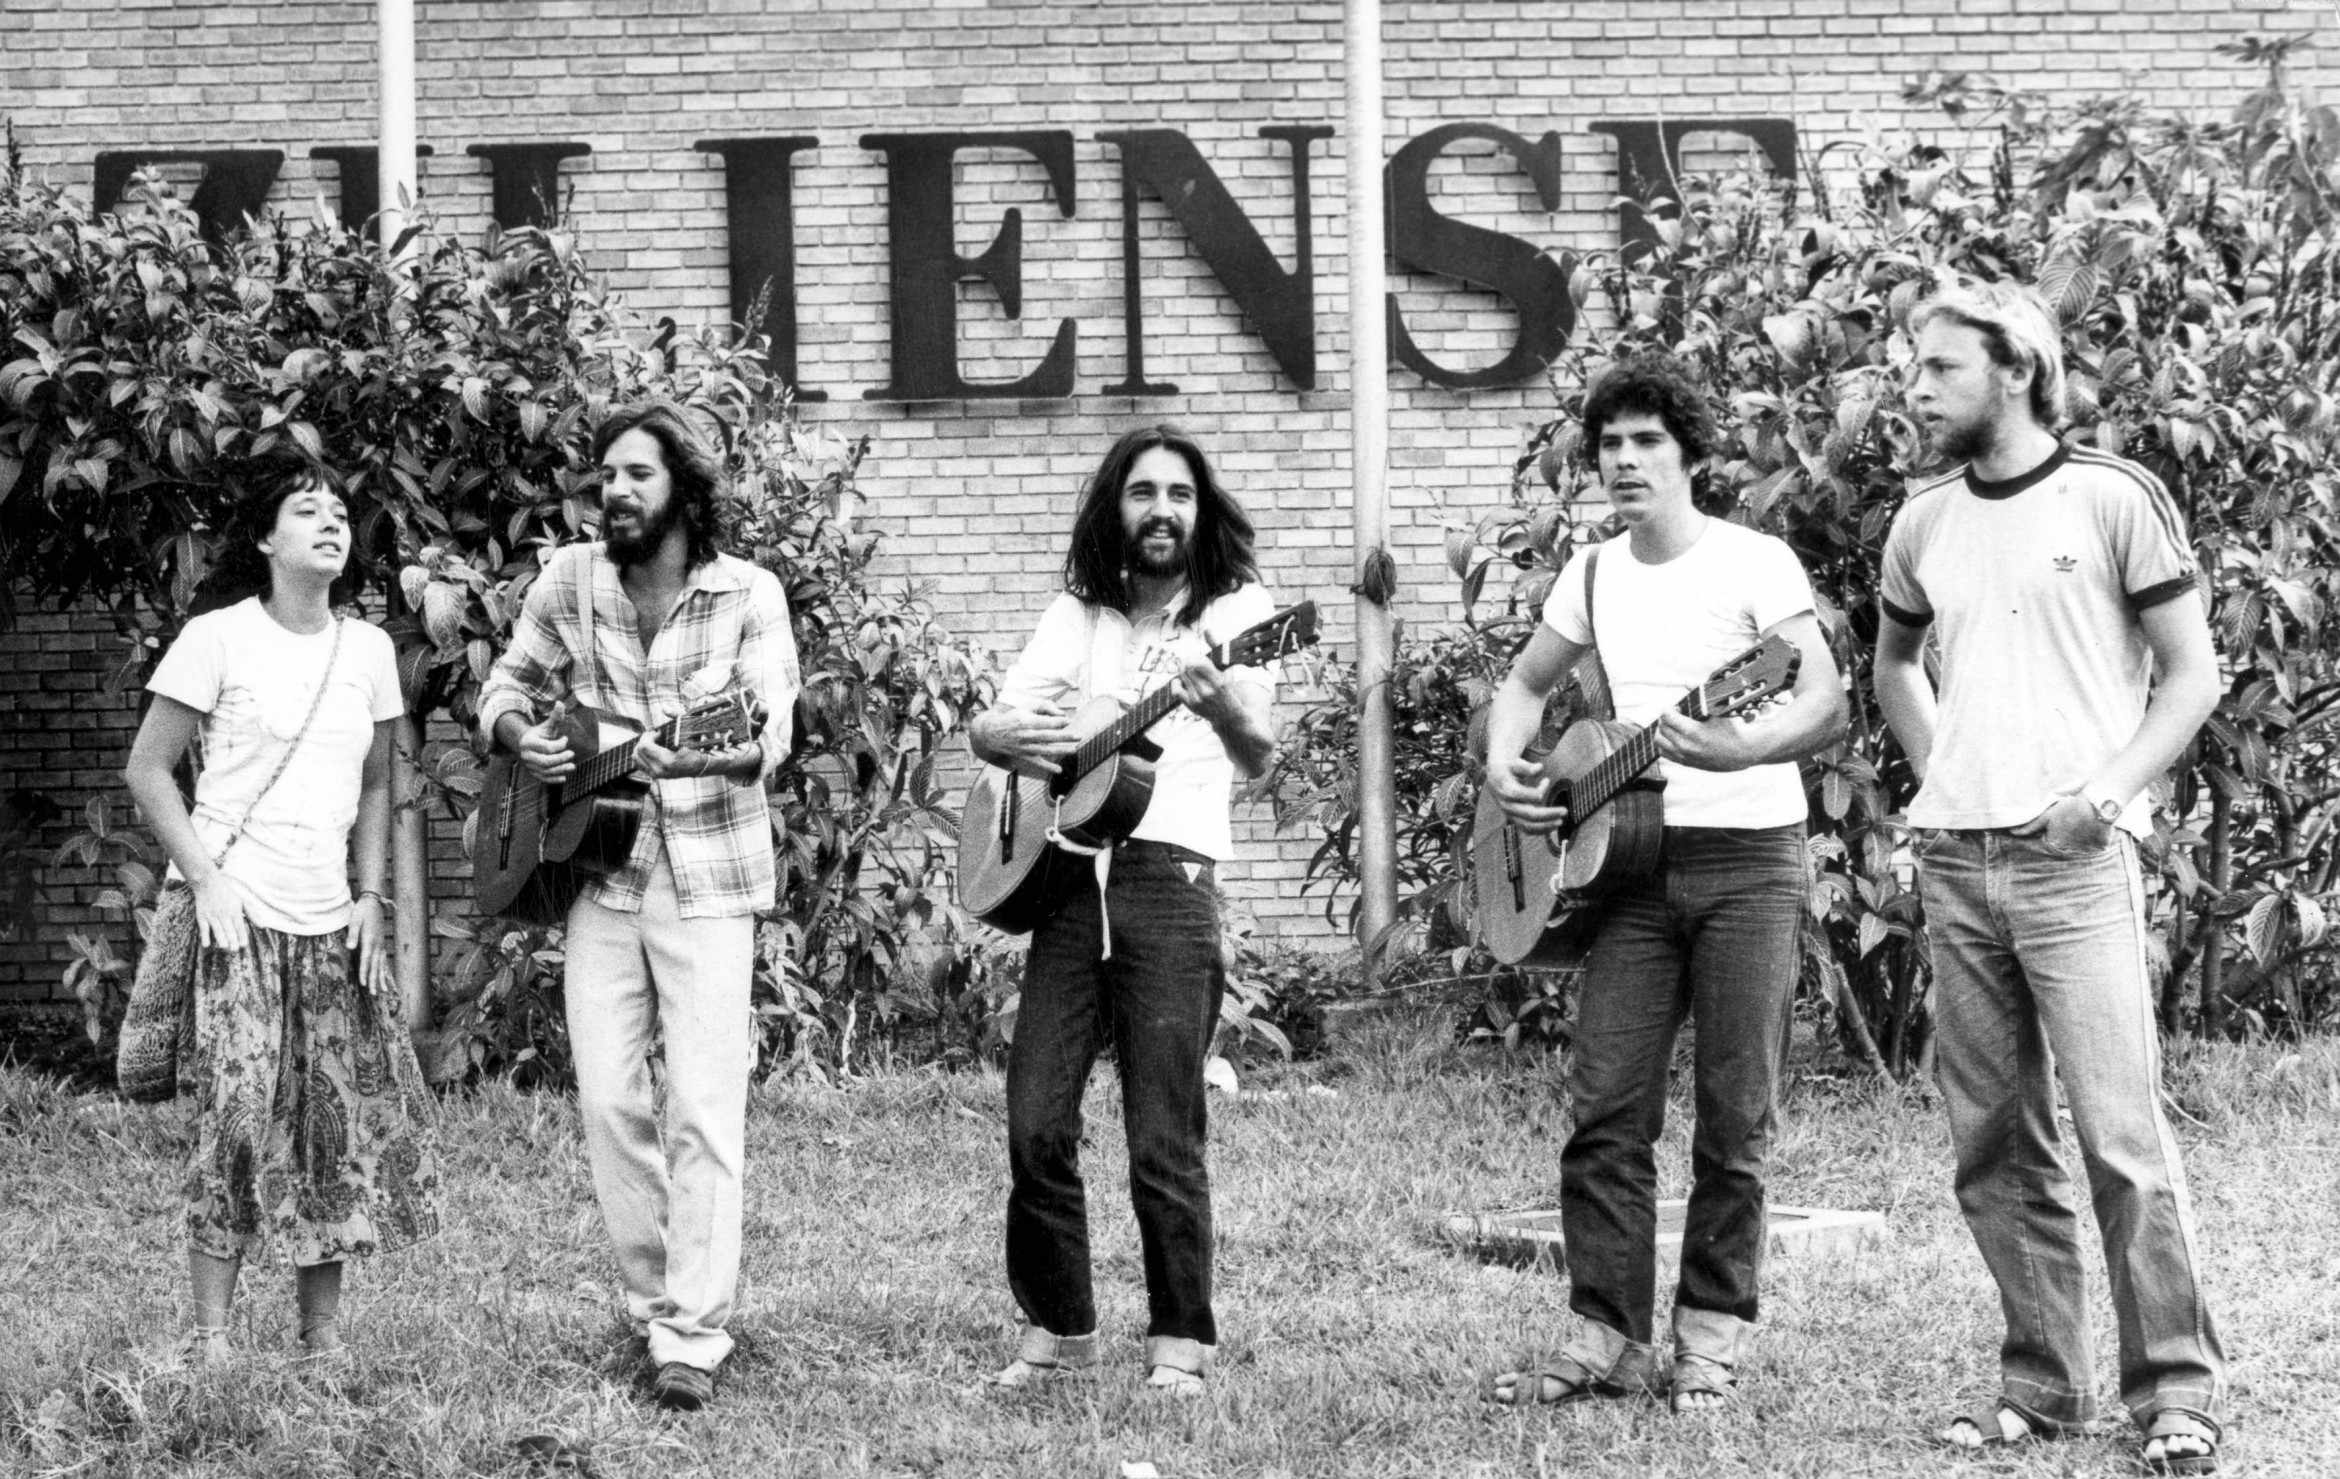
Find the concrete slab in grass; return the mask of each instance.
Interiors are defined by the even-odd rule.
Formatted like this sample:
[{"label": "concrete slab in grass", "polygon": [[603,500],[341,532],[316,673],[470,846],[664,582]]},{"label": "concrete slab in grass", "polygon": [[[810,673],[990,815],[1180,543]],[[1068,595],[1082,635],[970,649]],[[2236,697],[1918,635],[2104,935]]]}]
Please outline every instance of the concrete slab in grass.
[{"label": "concrete slab in grass", "polygon": [[[1451,1213],[1443,1218],[1439,1229],[1446,1240],[1457,1247],[1497,1261],[1562,1269],[1565,1265],[1560,1212],[1556,1209],[1528,1209],[1478,1214]],[[1886,1226],[1881,1212],[1776,1206],[1769,1207],[1769,1252],[1780,1254],[1815,1254],[1826,1257],[1847,1255],[1883,1238]],[[1657,1245],[1660,1256],[1678,1256],[1686,1214],[1686,1201],[1668,1198],[1658,1203]]]}]

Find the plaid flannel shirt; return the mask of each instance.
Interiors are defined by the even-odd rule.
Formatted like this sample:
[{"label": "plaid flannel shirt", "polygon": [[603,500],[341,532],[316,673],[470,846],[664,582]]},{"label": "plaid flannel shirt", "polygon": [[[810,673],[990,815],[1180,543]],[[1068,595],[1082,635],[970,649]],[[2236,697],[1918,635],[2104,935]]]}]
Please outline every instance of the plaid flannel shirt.
[{"label": "plaid flannel shirt", "polygon": [[[642,649],[634,606],[621,586],[617,567],[600,543],[567,546],[552,554],[527,596],[511,642],[483,688],[479,720],[492,745],[496,720],[513,711],[534,722],[564,696],[646,728],[735,681],[756,695],[769,713],[760,733],[764,770],[757,784],[721,776],[665,779],[650,784],[650,808],[625,867],[585,885],[587,894],[614,911],[638,912],[657,848],[664,842],[684,918],[747,914],[774,905],[777,880],[767,788],[770,774],[788,752],[800,675],[786,598],[772,573],[727,555],[695,569],[647,653]],[[596,661],[581,663],[588,597]]]}]

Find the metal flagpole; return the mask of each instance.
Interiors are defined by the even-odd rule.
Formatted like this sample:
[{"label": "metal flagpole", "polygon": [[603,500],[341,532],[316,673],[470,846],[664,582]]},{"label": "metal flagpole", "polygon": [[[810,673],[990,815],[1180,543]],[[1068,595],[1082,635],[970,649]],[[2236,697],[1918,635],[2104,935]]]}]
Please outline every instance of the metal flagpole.
[{"label": "metal flagpole", "polygon": [[[410,1028],[418,1033],[431,1027],[429,977],[428,838],[422,801],[421,734],[411,714],[398,724],[393,772],[392,890],[403,907],[395,933],[395,975]],[[415,38],[414,0],[378,0],[378,83],[377,230],[385,250],[396,242],[406,223],[406,206],[417,194]]]},{"label": "metal flagpole", "polygon": [[377,212],[381,239],[385,246],[395,242],[406,221],[403,201],[412,200],[417,191],[415,34],[414,0],[377,0],[379,93],[378,184]]},{"label": "metal flagpole", "polygon": [[[1394,773],[1391,705],[1393,565],[1386,549],[1387,368],[1384,198],[1382,181],[1384,142],[1380,0],[1345,0],[1349,304],[1354,545],[1355,549],[1359,760],[1360,934],[1369,948],[1386,931],[1396,913]],[[1378,950],[1365,951],[1365,986],[1376,986],[1382,973]]]}]

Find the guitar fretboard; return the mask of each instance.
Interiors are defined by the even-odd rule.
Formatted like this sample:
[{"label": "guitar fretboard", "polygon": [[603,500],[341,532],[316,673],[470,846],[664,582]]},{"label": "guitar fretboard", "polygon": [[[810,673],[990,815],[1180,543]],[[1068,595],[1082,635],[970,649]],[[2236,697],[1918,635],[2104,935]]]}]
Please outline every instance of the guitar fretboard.
[{"label": "guitar fretboard", "polygon": [[[635,748],[633,744],[620,743],[603,750],[579,766],[572,778],[560,788],[567,799],[594,794],[628,777],[635,769]],[[655,732],[658,743],[665,748],[677,748],[722,731],[723,726],[705,727],[704,721],[716,715],[703,716],[679,716],[668,721]],[[699,720],[691,725],[686,739],[683,726],[686,718]]]},{"label": "guitar fretboard", "polygon": [[1069,760],[1059,768],[1066,788],[1098,767],[1179,704],[1175,685],[1166,683],[1147,694],[1118,719],[1080,745]]},{"label": "guitar fretboard", "polygon": [[[1571,816],[1587,816],[1604,806],[1660,758],[1656,738],[1660,724],[1655,721],[1596,764],[1574,790],[1570,803]],[[1694,719],[1704,717],[1704,687],[1692,691],[1674,706],[1674,711]]]}]

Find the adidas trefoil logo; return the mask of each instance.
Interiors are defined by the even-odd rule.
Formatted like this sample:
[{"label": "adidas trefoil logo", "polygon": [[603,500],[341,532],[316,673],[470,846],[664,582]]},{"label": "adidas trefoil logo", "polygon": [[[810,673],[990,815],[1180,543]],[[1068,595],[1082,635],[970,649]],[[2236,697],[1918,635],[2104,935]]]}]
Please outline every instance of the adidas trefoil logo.
[{"label": "adidas trefoil logo", "polygon": [[2054,568],[2060,573],[2071,573],[2077,568],[2077,561],[2075,557],[2069,556],[2058,556],[2053,559]]}]

